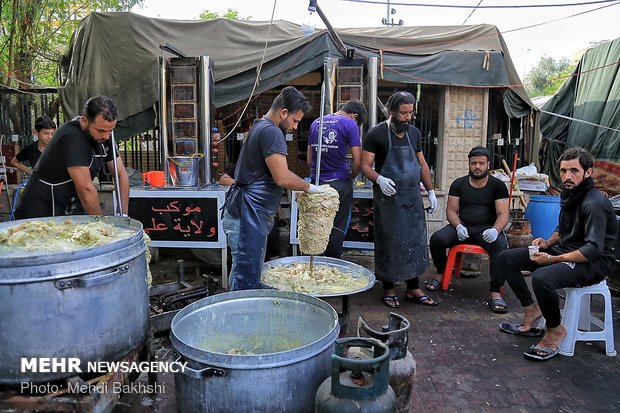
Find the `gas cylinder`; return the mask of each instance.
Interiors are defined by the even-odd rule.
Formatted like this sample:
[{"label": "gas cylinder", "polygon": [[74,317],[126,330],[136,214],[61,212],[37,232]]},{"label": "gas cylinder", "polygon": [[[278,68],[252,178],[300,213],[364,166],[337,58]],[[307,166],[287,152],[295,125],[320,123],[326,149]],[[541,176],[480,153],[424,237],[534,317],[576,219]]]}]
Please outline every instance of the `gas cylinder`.
[{"label": "gas cylinder", "polygon": [[[315,413],[343,413],[356,412],[361,413],[396,412],[396,397],[393,390],[389,385],[389,348],[378,340],[371,338],[348,338],[336,339],[335,352],[332,356],[331,377],[326,379],[318,388],[315,398]],[[349,347],[359,347],[372,350],[372,359],[351,359],[346,356]]]},{"label": "gas cylinder", "polygon": [[358,324],[358,337],[362,330],[371,337],[379,340],[387,345],[389,349],[390,359],[390,371],[389,384],[394,391],[396,396],[396,405],[398,413],[409,413],[411,409],[411,398],[413,387],[416,367],[416,363],[412,354],[408,349],[408,332],[410,328],[410,324],[408,320],[401,315],[394,313],[390,313],[387,325],[382,326],[382,331],[377,331],[369,327],[362,317],[359,317]]},{"label": "gas cylinder", "polygon": [[512,248],[525,247],[530,246],[534,238],[531,231],[531,222],[527,219],[513,219],[511,223],[510,227],[506,234],[509,247]]}]

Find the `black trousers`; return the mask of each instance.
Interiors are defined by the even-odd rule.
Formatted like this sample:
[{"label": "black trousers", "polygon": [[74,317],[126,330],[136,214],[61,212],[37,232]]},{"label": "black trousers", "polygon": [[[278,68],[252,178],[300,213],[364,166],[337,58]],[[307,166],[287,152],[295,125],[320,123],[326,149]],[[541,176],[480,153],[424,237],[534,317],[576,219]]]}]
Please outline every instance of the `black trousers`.
[{"label": "black trousers", "polygon": [[[419,277],[415,276],[417,277],[411,278],[413,279],[406,280],[406,289],[408,290],[412,290],[419,289]],[[395,283],[390,281],[382,281],[382,286],[384,291],[395,288]]]},{"label": "black trousers", "polygon": [[[528,306],[534,303],[532,296],[521,270],[532,271],[532,286],[537,302],[546,321],[547,327],[552,328],[559,326],[561,322],[561,316],[559,304],[559,298],[556,290],[560,288],[567,288],[582,287],[598,283],[604,278],[594,263],[578,263],[564,262],[541,266],[529,259],[529,253],[527,248],[517,248],[502,252],[499,256],[499,265],[502,270],[502,275],[523,307]],[[557,255],[551,250],[546,250],[541,252]]]},{"label": "black trousers", "polygon": [[328,245],[324,254],[325,256],[340,259],[342,255],[343,244],[347,230],[349,225],[353,200],[353,184],[351,179],[331,181],[327,183],[339,193],[339,207],[334,219],[333,229],[330,234]]},{"label": "black trousers", "polygon": [[482,237],[482,233],[469,233],[469,238],[463,241],[459,241],[456,230],[452,225],[448,224],[443,228],[433,233],[430,239],[430,253],[438,274],[443,274],[447,260],[447,249],[458,244],[474,244],[482,247],[489,253],[490,263],[490,292],[499,292],[504,283],[500,275],[500,268],[498,265],[498,255],[507,249],[507,238],[503,232],[499,233],[497,240],[492,243],[487,243]]}]

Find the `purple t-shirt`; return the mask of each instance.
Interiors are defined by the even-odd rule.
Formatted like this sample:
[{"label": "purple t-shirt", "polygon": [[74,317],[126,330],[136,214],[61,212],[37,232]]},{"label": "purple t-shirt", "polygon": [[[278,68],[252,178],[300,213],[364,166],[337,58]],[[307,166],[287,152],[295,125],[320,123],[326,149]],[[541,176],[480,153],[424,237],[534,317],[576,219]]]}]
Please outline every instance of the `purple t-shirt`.
[{"label": "purple t-shirt", "polygon": [[[350,175],[349,163],[347,159],[347,147],[361,146],[361,142],[359,129],[356,123],[350,117],[334,114],[330,114],[323,117],[323,136],[321,161],[320,170],[320,182],[349,179]],[[311,125],[310,130],[308,144],[312,146],[312,155],[311,178],[316,177],[316,161],[317,155],[319,119],[315,119]]]}]

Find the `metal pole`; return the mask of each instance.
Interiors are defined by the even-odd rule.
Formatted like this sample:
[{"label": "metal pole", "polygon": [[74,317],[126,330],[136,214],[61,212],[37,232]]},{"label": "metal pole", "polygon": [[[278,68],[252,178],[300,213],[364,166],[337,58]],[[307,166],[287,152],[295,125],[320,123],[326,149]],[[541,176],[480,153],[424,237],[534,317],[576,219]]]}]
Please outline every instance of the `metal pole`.
[{"label": "metal pole", "polygon": [[317,136],[318,140],[316,170],[315,185],[319,186],[320,169],[323,135],[323,124],[324,108],[325,96],[326,92],[325,81],[323,81],[321,88],[321,101],[319,123],[319,128]]},{"label": "metal pole", "polygon": [[120,185],[118,171],[117,158],[116,143],[114,135],[114,130],[111,133],[111,142],[113,158],[114,168],[114,178],[116,198],[117,208],[115,208],[114,215],[117,216],[122,216],[123,214],[122,203],[122,199],[120,191]]}]

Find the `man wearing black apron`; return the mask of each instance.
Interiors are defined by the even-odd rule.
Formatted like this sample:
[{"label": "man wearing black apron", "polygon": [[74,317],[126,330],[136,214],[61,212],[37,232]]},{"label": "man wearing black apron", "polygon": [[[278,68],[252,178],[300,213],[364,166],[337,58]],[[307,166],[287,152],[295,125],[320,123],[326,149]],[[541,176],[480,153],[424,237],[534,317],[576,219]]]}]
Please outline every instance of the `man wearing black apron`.
[{"label": "man wearing black apron", "polygon": [[421,132],[414,126],[410,124],[413,114],[415,99],[409,92],[397,92],[388,99],[386,106],[390,114],[390,118],[370,129],[364,137],[361,172],[370,180],[374,182],[373,193],[374,240],[375,272],[377,279],[383,283],[383,303],[390,308],[397,308],[401,305],[395,292],[395,281],[406,281],[407,287],[405,299],[418,304],[434,306],[438,303],[423,293],[419,286],[419,277],[429,266],[426,225],[423,203],[419,185],[421,180],[427,190],[430,204],[429,213],[433,213],[437,207],[437,198],[433,189],[430,171],[421,149]]},{"label": "man wearing black apron", "polygon": [[261,288],[260,278],[262,264],[265,256],[267,237],[273,225],[273,218],[280,204],[282,188],[313,193],[325,190],[307,182],[289,170],[287,162],[287,146],[285,134],[296,129],[304,115],[311,109],[306,97],[294,87],[289,86],[283,89],[281,93],[275,98],[269,111],[263,118],[256,121],[242,147],[235,172],[235,182],[227,192],[224,206],[222,223],[230,248],[233,261],[230,278],[230,291]]},{"label": "man wearing black apron", "polygon": [[120,158],[113,159],[110,138],[117,121],[118,111],[114,102],[106,96],[97,96],[89,99],[84,106],[82,115],[62,125],[56,132],[37,163],[15,210],[16,219],[78,214],[103,215],[98,192],[92,182],[105,162],[110,172],[117,166],[123,214],[127,213],[129,198],[129,179],[125,168]]}]

